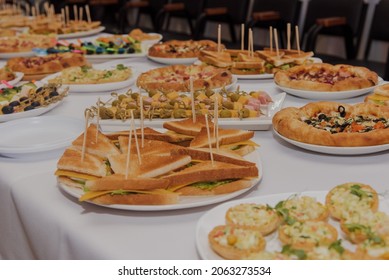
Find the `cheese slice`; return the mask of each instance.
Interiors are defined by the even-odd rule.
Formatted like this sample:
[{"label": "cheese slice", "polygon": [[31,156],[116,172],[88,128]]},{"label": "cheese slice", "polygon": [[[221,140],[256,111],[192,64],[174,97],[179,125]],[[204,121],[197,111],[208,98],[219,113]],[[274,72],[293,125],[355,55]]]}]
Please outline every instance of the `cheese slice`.
[{"label": "cheese slice", "polygon": [[57,170],[55,173],[56,176],[64,176],[81,179],[88,180],[95,180],[101,177],[99,177],[92,175],[75,172],[71,171],[61,170]]},{"label": "cheese slice", "polygon": [[245,141],[238,142],[231,144],[223,145],[223,147],[227,148],[236,146],[241,145],[246,145],[250,146],[259,147],[259,145],[251,140],[249,140]]},{"label": "cheese slice", "polygon": [[[106,191],[89,191],[83,194],[79,199],[79,201],[84,201],[92,199],[108,194],[114,193],[116,191],[108,190]],[[136,190],[121,190],[124,192],[128,192],[140,194],[168,194],[173,192],[167,190],[161,189],[155,189],[150,191]]]}]

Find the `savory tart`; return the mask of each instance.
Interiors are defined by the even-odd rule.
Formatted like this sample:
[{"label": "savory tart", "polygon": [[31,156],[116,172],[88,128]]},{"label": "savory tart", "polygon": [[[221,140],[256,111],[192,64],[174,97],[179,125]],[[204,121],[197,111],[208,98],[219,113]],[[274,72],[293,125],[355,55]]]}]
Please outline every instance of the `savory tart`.
[{"label": "savory tart", "polygon": [[362,212],[370,210],[375,212],[378,208],[379,204],[378,195],[376,191],[370,186],[365,184],[350,182],[336,186],[327,193],[325,203],[328,208],[330,212],[331,217],[337,220],[345,219],[353,215],[358,214]]},{"label": "savory tart", "polygon": [[234,225],[254,230],[258,230],[262,235],[267,235],[276,230],[282,221],[276,211],[272,208],[265,205],[256,204],[252,203],[248,204],[242,204],[229,208],[226,214],[226,223],[229,225]]},{"label": "savory tart", "polygon": [[353,66],[344,64],[334,65],[323,63],[316,63],[308,65],[302,65],[291,68],[287,70],[282,70],[275,73],[274,80],[277,85],[284,87],[295,89],[315,91],[343,91],[354,90],[371,87],[378,84],[378,75],[374,72],[364,67]]},{"label": "savory tart", "polygon": [[352,105],[326,101],[309,103],[301,108],[290,107],[282,109],[274,115],[272,122],[275,130],[282,135],[290,139],[305,143],[327,146],[351,147],[381,145],[389,143],[389,107],[376,105],[377,104],[363,103]]},{"label": "savory tart", "polygon": [[230,226],[220,225],[222,226],[217,226],[209,233],[208,237],[211,247],[215,252],[221,256],[226,259],[241,259],[246,258],[250,255],[254,253],[262,251],[265,248],[266,242],[264,238],[259,231],[243,228],[236,226]]},{"label": "savory tart", "polygon": [[326,222],[320,221],[318,222],[309,221],[305,222],[296,222],[291,225],[286,224],[280,227],[278,232],[278,236],[281,242],[285,245],[290,245],[294,248],[299,249],[309,250],[319,245],[328,245],[336,241],[338,237],[338,234],[336,228]]},{"label": "savory tart", "polygon": [[195,58],[199,56],[201,50],[217,50],[217,43],[209,40],[198,40],[200,41],[188,40],[184,41],[178,40],[172,40],[156,44],[150,47],[148,51],[149,56],[153,57],[170,58]]}]

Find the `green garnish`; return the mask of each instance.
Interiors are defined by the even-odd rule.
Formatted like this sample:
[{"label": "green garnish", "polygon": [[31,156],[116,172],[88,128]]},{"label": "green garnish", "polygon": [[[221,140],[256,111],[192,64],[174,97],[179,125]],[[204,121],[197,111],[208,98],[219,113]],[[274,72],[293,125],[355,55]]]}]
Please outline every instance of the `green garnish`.
[{"label": "green garnish", "polygon": [[293,255],[297,257],[300,260],[305,260],[307,257],[307,255],[305,251],[300,249],[295,249],[290,246],[292,245],[286,245],[282,247],[282,249],[281,253],[284,254],[291,256]]},{"label": "green garnish", "polygon": [[118,64],[116,67],[117,70],[124,70],[129,68],[127,67],[122,64]]},{"label": "green garnish", "polygon": [[342,240],[340,239],[330,244],[328,248],[331,250],[332,249],[339,253],[341,255],[343,254],[345,250],[342,245]]}]

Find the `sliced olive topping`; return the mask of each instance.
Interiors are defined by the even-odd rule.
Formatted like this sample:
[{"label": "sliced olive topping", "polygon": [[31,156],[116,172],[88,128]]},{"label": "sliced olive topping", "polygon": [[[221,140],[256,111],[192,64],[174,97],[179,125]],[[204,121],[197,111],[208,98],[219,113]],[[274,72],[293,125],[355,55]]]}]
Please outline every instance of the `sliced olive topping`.
[{"label": "sliced olive topping", "polygon": [[339,112],[341,117],[345,117],[346,116],[346,112],[345,107],[340,105],[338,108],[338,112]]}]

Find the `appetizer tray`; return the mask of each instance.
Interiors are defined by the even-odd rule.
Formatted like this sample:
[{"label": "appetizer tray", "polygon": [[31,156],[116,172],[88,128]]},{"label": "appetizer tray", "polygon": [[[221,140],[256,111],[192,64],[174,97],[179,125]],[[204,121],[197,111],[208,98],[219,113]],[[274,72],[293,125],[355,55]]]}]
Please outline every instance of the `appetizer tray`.
[{"label": "appetizer tray", "polygon": [[73,118],[61,116],[43,116],[10,121],[4,124],[0,124],[0,133],[2,136],[0,140],[0,154],[4,156],[15,158],[28,157],[37,155],[43,152],[47,152],[63,148],[71,144],[75,137],[82,133],[84,126],[84,122],[81,120]]},{"label": "appetizer tray", "polygon": [[[256,163],[259,173],[259,177],[252,180],[251,187],[242,190],[227,194],[223,195],[203,196],[190,196],[184,197],[180,196],[178,204],[164,205],[121,205],[117,204],[109,205],[97,204],[90,201],[86,202],[108,208],[123,210],[142,211],[153,211],[172,210],[192,208],[197,207],[209,205],[225,201],[231,199],[240,195],[248,191],[258,184],[262,178],[263,172],[262,164],[258,150],[256,150],[251,153],[244,158],[248,160]],[[58,184],[61,190],[70,195],[78,199],[82,196],[83,190],[76,188],[69,187],[59,183]]]},{"label": "appetizer tray", "polygon": [[197,57],[181,58],[173,58],[155,57],[147,55],[148,58],[153,61],[158,63],[170,65],[181,64],[193,64],[198,59]]},{"label": "appetizer tray", "polygon": [[[271,96],[273,100],[273,103],[271,103],[263,110],[265,114],[262,116],[255,118],[246,118],[242,119],[234,118],[219,118],[219,125],[224,128],[231,128],[253,130],[269,130],[272,125],[272,116],[282,108],[283,104],[286,94],[283,92]],[[129,120],[124,121],[114,119],[116,120],[100,120],[100,124],[104,131],[116,131],[126,129],[129,127]],[[144,125],[155,128],[162,128],[164,122],[169,121],[174,119],[144,119]],[[136,118],[135,124],[139,126],[140,120]]]},{"label": "appetizer tray", "polygon": [[[254,197],[227,202],[217,206],[206,213],[199,219],[196,229],[196,246],[201,259],[208,260],[223,260],[220,256],[213,251],[208,242],[208,233],[216,226],[225,224],[225,215],[228,209],[233,206],[244,203],[248,203],[267,204],[273,207],[280,201],[287,199],[296,194],[297,193],[284,193],[280,194]],[[280,251],[282,247],[280,242],[277,237],[277,233],[273,233],[265,237],[267,244],[266,251]],[[326,191],[311,191],[299,193],[296,195],[305,196],[315,197],[318,202],[324,203],[325,197],[328,192]],[[387,198],[385,199],[381,197],[380,200],[380,206],[379,210],[384,212],[389,213],[389,202]],[[346,249],[351,249],[353,245],[347,240],[343,239],[342,244]],[[334,222],[331,218],[328,222],[333,225],[338,231],[340,233],[340,230],[339,223]],[[343,236],[339,234],[339,238]]]}]

